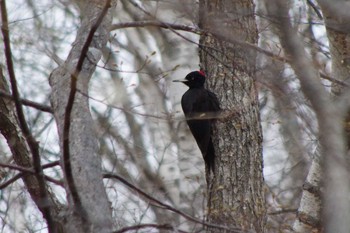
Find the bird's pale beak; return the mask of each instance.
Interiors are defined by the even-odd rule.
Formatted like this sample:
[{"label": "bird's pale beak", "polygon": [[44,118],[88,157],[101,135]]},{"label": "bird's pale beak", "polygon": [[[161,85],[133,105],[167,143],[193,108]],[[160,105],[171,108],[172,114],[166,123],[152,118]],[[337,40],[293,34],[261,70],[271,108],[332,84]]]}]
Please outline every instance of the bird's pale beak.
[{"label": "bird's pale beak", "polygon": [[181,80],[174,80],[171,82],[180,82],[184,83],[188,81],[189,80],[183,79]]}]

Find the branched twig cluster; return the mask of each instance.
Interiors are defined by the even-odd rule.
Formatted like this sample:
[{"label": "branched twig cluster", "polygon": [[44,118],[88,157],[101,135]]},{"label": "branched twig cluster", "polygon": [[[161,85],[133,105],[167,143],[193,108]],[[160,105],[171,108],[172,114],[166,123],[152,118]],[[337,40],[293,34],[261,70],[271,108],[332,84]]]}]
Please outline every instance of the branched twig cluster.
[{"label": "branched twig cluster", "polygon": [[12,94],[14,101],[18,119],[20,127],[28,145],[32,155],[33,159],[33,163],[36,179],[37,177],[40,192],[39,194],[42,205],[38,207],[41,209],[45,219],[46,219],[48,225],[49,231],[54,232],[55,227],[50,208],[50,203],[47,192],[45,179],[41,165],[39,149],[39,145],[33,136],[27,124],[22,107],[21,101],[16,79],[12,57],[12,53],[11,48],[9,27],[7,14],[6,1],[2,0],[0,3],[1,5],[2,31],[4,42],[6,60],[7,68],[9,75],[11,86]]},{"label": "branched twig cluster", "polygon": [[[35,172],[33,168],[30,168],[16,165],[10,164],[0,163],[0,167],[2,167],[20,171],[21,172],[17,174],[6,181],[2,183],[0,183],[0,190],[5,188],[9,185],[13,183],[20,178],[29,173],[30,174],[35,174]],[[56,184],[57,185],[63,186],[63,182],[52,178],[52,177],[44,175],[44,176],[46,180]],[[45,169],[60,165],[59,164],[59,161],[56,161],[49,163],[42,166],[42,169]]]},{"label": "branched twig cluster", "polygon": [[110,173],[105,173],[103,178],[109,178],[116,179],[120,182],[126,186],[149,200],[160,207],[171,211],[177,214],[178,214],[186,219],[195,223],[197,223],[209,228],[214,228],[222,230],[225,230],[234,233],[239,233],[243,232],[240,228],[234,227],[230,227],[209,223],[191,216],[169,205],[164,203],[149,195],[126,180],[122,177],[116,174]]}]

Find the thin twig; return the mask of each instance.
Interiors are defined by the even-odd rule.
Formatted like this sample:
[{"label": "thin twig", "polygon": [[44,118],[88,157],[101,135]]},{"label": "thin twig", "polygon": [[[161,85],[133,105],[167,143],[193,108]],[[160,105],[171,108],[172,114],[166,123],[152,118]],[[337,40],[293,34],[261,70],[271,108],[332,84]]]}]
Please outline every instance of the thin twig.
[{"label": "thin twig", "polygon": [[[37,103],[26,99],[20,98],[20,102],[24,105],[31,107],[44,112],[51,113],[52,113],[52,108],[49,106],[42,104]],[[12,100],[14,100],[14,97],[9,93],[5,91],[0,89],[0,97],[3,97]]]},{"label": "thin twig", "polygon": [[23,111],[14,70],[14,67],[12,59],[12,53],[11,48],[9,27],[7,13],[6,4],[6,0],[0,1],[1,7],[1,11],[2,25],[1,29],[2,31],[5,49],[5,54],[8,71],[11,85],[12,93],[15,104],[18,119],[20,127],[29,147],[33,157],[33,164],[35,172],[35,175],[38,181],[39,191],[39,199],[41,199],[43,204],[38,206],[41,210],[45,219],[46,219],[49,231],[50,232],[54,232],[55,230],[54,222],[52,218],[48,196],[46,185],[43,172],[41,166],[40,156],[39,149],[39,145],[31,133],[27,124]]},{"label": "thin twig", "polygon": [[9,185],[13,183],[17,180],[21,178],[23,175],[23,173],[18,173],[20,174],[17,174],[8,180],[1,184],[0,185],[0,190],[1,190],[5,188]]},{"label": "thin twig", "polygon": [[171,206],[160,201],[146,193],[129,182],[120,176],[116,174],[110,173],[106,173],[102,176],[105,178],[113,178],[118,180],[123,184],[139,194],[143,196],[156,204],[163,208],[171,211],[180,215],[186,219],[193,222],[198,223],[204,226],[214,228],[225,230],[226,230],[233,233],[239,233],[243,232],[240,228],[234,227],[230,227],[214,224],[209,223],[191,216]]},{"label": "thin twig", "polygon": [[17,166],[19,165],[10,164],[0,163],[0,167],[4,167],[16,170],[27,173],[34,174],[35,174],[35,171],[32,169],[27,167]]},{"label": "thin twig", "polygon": [[[158,19],[153,15],[151,13],[144,9],[136,2],[132,0],[130,2],[130,3],[140,10],[145,14],[150,17],[155,19],[157,22],[162,24],[164,28],[168,28],[170,30],[175,34],[181,38],[182,38],[187,41],[191,43],[197,44],[198,46],[198,43],[193,41],[190,39],[181,34],[175,30],[171,27],[171,23],[170,26],[168,23],[164,22],[163,22]],[[173,26],[175,26],[174,24]],[[182,30],[184,30],[183,28]]]},{"label": "thin twig", "polygon": [[[8,180],[1,184],[0,185],[0,190],[5,188],[9,185],[13,183],[17,180],[23,177],[27,172],[22,172],[17,174]],[[48,181],[53,183],[62,187],[64,187],[64,183],[61,181],[45,175],[45,179]],[[30,172],[34,174],[34,171],[32,171]]]},{"label": "thin twig", "polygon": [[60,161],[58,159],[57,161],[51,162],[43,165],[42,167],[43,169],[50,168],[55,166],[59,166],[60,165]]},{"label": "thin twig", "polygon": [[[111,30],[115,30],[119,29],[137,27],[156,26],[161,28],[168,29],[174,32],[174,30],[180,30],[190,32],[197,34],[211,34],[216,37],[227,42],[235,44],[239,44],[246,47],[250,49],[256,50],[256,51],[274,59],[280,61],[284,63],[291,63],[290,59],[273,53],[273,52],[266,50],[254,44],[245,41],[241,41],[225,35],[221,32],[215,32],[214,30],[210,31],[205,31],[199,28],[196,28],[192,26],[177,24],[168,23],[159,21],[160,20],[154,21],[149,20],[147,21],[141,21],[118,23],[111,26]],[[348,87],[349,85],[342,81],[331,77],[321,72],[319,72],[322,79],[328,80],[342,86]],[[201,45],[196,42],[190,40],[190,39],[186,38],[182,35],[175,33],[187,41],[199,45]],[[211,55],[215,59],[219,60],[215,56]],[[136,6],[140,8],[137,4]],[[214,49],[209,47],[208,47],[210,49]]]},{"label": "thin twig", "polygon": [[64,182],[60,180],[57,180],[49,176],[46,176],[45,174],[45,179],[50,182],[62,187],[63,189],[64,187]]},{"label": "thin twig", "polygon": [[268,213],[268,215],[276,215],[285,214],[292,213],[296,214],[298,210],[299,209],[284,209],[280,210],[274,211]]},{"label": "thin twig", "polygon": [[[6,167],[12,169],[18,170],[21,172],[13,177],[1,184],[0,185],[0,190],[6,188],[6,187],[25,175],[26,173],[30,173],[35,174],[34,170],[31,170],[31,168],[16,166],[18,165],[6,164],[0,163],[0,167]],[[56,180],[50,177],[45,175],[45,178],[46,180],[56,184],[63,187],[63,182]],[[43,169],[45,169],[53,167],[59,165],[59,161],[56,161],[49,163],[42,166]]]},{"label": "thin twig", "polygon": [[321,13],[317,7],[311,0],[307,0],[308,5],[314,10],[316,14],[319,18],[321,20],[323,20],[323,17]]},{"label": "thin twig", "polygon": [[140,230],[146,228],[153,228],[163,230],[168,230],[173,232],[188,233],[185,231],[177,229],[169,224],[161,224],[163,225],[155,224],[140,224],[138,225],[137,225],[126,227],[123,228],[113,232],[114,233],[122,233],[130,231],[135,231]]},{"label": "thin twig", "polygon": [[92,27],[84,44],[75,70],[71,75],[70,91],[66,107],[65,112],[63,128],[63,153],[64,169],[68,187],[70,191],[73,201],[77,209],[77,214],[78,212],[86,223],[87,220],[87,213],[82,204],[75,184],[70,160],[69,135],[71,119],[71,114],[75,97],[77,90],[77,83],[78,77],[81,71],[90,45],[93,39],[94,34],[102,22],[109,9],[111,6],[111,0],[107,0],[105,5],[98,18],[96,22]]},{"label": "thin twig", "polygon": [[174,24],[162,22],[160,21],[149,20],[145,21],[137,21],[131,22],[117,23],[112,25],[110,29],[110,30],[114,30],[126,28],[143,27],[148,27],[150,26],[163,28],[165,29],[180,30],[193,33],[198,34],[202,33],[202,31],[195,27],[181,24]]}]

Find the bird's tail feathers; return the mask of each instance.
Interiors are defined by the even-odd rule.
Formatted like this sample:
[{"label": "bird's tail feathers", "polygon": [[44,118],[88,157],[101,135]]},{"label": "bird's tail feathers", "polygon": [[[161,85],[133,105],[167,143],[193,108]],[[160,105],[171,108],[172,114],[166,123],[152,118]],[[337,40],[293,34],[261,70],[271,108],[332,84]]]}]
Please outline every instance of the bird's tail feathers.
[{"label": "bird's tail feathers", "polygon": [[214,146],[211,140],[210,139],[208,146],[206,154],[204,159],[206,164],[206,165],[207,168],[210,174],[211,170],[214,174],[215,166],[215,153]]}]

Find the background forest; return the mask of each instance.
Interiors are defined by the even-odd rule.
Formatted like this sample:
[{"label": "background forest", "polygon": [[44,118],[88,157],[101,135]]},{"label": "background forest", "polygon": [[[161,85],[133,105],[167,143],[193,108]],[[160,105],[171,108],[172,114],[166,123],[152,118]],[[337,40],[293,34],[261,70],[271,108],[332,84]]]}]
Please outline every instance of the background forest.
[{"label": "background forest", "polygon": [[[22,0],[8,1],[0,0],[1,13],[0,86],[0,232],[274,232],[349,232],[350,206],[348,195],[350,191],[348,149],[350,145],[348,115],[349,108],[350,40],[349,36],[350,6],[349,1],[273,0],[206,0],[192,1],[188,0],[48,1]],[[207,75],[206,87],[218,95],[224,113],[214,129],[214,140],[218,157],[215,175],[207,175],[201,154],[188,128],[180,104],[181,97],[188,87],[171,81],[184,78],[190,71],[203,69]]]}]

